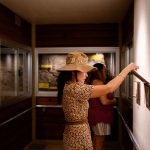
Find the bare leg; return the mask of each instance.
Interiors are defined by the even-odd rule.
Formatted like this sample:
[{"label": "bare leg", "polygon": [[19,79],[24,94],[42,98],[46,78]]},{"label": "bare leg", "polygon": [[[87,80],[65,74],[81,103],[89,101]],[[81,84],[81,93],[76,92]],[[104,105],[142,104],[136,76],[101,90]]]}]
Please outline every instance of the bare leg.
[{"label": "bare leg", "polygon": [[102,150],[103,148],[105,137],[106,136],[94,135],[93,138],[93,142],[94,150]]}]

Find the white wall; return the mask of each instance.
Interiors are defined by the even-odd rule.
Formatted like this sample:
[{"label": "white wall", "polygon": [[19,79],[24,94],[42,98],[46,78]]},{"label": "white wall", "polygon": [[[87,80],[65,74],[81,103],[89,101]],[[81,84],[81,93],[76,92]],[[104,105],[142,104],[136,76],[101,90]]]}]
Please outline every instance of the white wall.
[{"label": "white wall", "polygon": [[[135,0],[134,5],[134,59],[136,63],[137,64],[141,67],[140,68],[138,71],[139,74],[143,76],[146,80],[150,82],[150,34],[150,10],[149,8],[150,4],[150,0]],[[143,84],[140,80],[141,84],[141,103],[139,106],[134,100],[133,117],[133,132],[136,139],[139,145],[140,149],[141,150],[150,150],[150,111],[146,106],[146,102],[144,88]],[[136,83],[134,83],[134,94],[136,90]],[[134,80],[138,80],[136,77]]]}]

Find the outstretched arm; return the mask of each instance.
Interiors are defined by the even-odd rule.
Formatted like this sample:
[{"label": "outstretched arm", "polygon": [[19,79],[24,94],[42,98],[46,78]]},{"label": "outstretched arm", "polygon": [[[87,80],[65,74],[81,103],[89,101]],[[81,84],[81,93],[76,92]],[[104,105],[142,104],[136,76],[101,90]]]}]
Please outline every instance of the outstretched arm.
[{"label": "outstretched arm", "polygon": [[121,84],[124,80],[128,74],[130,72],[134,70],[137,70],[139,67],[133,63],[130,64],[120,72],[120,74],[118,75],[113,79],[105,85],[99,85],[93,86],[91,97],[93,98],[103,96],[101,95],[105,95],[107,94],[115,91]]}]

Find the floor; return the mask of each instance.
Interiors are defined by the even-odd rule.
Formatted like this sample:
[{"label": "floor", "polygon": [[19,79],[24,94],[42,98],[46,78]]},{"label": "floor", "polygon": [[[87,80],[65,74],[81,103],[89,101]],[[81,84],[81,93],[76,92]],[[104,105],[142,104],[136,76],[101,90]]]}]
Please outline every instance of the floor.
[{"label": "floor", "polygon": [[62,140],[49,140],[47,141],[43,140],[45,141],[39,140],[41,141],[37,141],[30,144],[25,147],[24,150],[63,150],[63,145]]},{"label": "floor", "polygon": [[[63,145],[62,140],[52,140],[48,141],[37,141],[30,144],[26,146],[23,150],[63,150]],[[104,150],[121,150],[121,147],[120,149],[118,143],[114,142],[107,142],[105,145]]]}]

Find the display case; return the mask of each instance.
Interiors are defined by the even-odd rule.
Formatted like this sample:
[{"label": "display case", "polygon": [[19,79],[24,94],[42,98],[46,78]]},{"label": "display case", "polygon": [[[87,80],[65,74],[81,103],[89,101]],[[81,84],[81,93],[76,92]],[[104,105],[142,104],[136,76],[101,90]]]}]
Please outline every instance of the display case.
[{"label": "display case", "polygon": [[6,44],[1,43],[0,54],[0,107],[1,107],[15,103],[25,98],[31,96],[31,80],[32,75],[31,74],[31,51],[27,49],[19,48],[11,46],[9,46]]},{"label": "display case", "polygon": [[65,48],[65,47],[58,48],[54,47],[56,48],[36,48],[35,55],[35,71],[36,69],[35,76],[35,90],[36,96],[45,96],[56,97],[57,95],[57,78],[59,74],[60,73],[56,70],[59,68],[64,65],[65,65],[66,61],[66,56],[68,52],[75,51],[82,51],[88,55],[89,59],[89,64],[93,65],[95,63],[103,60],[100,60],[102,56],[105,58],[103,58],[107,67],[111,72],[114,76],[119,70],[119,52],[118,47],[69,47]]}]

